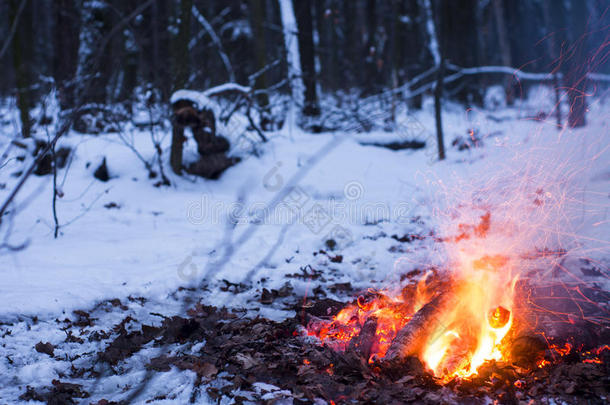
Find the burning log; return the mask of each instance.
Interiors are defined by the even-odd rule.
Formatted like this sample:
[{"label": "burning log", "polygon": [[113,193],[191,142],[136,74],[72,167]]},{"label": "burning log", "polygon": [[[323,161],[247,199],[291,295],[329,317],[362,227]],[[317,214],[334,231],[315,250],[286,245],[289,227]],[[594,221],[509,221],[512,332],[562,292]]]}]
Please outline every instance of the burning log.
[{"label": "burning log", "polygon": [[423,345],[441,324],[440,314],[452,303],[454,295],[447,292],[443,292],[422,307],[402,329],[398,332],[386,354],[383,362],[400,362],[411,356],[416,356],[420,354]]},{"label": "burning log", "polygon": [[372,316],[367,319],[364,324],[359,334],[351,340],[348,347],[348,351],[353,351],[359,354],[363,358],[367,361],[371,356],[373,344],[375,343],[375,333],[376,335],[378,321],[377,318]]}]

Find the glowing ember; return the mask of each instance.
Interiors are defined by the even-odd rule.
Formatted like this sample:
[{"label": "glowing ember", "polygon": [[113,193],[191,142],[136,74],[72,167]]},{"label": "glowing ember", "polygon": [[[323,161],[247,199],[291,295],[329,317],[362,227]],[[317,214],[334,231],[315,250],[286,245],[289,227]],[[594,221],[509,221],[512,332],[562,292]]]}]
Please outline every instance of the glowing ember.
[{"label": "glowing ember", "polygon": [[410,319],[410,312],[406,305],[397,298],[390,297],[382,292],[372,292],[376,297],[367,302],[361,295],[356,304],[350,305],[340,311],[334,318],[332,322],[326,325],[310,325],[309,334],[318,337],[336,349],[345,350],[352,339],[358,335],[367,319],[377,317],[377,327],[371,351],[371,359],[384,356],[391,342],[398,332]]}]

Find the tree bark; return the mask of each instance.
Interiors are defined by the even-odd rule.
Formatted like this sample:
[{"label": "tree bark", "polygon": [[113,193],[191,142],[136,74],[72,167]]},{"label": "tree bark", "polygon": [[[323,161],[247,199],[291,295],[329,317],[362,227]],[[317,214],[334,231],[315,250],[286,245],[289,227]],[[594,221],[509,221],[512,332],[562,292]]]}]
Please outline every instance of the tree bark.
[{"label": "tree bark", "polygon": [[[425,43],[427,39],[425,25],[418,21],[426,21],[426,13],[421,0],[420,1],[408,2],[405,4],[404,13],[409,17],[409,21],[404,30],[401,39],[401,44],[408,43]],[[424,65],[428,65],[431,56],[428,51],[428,47],[401,47],[402,51],[404,55],[402,59],[403,69],[405,69],[405,80],[410,79],[423,72],[422,61],[424,61]],[[407,103],[409,108],[418,109],[422,109],[423,98],[422,94],[408,98]]]},{"label": "tree bark", "polygon": [[297,21],[298,31],[298,38],[301,66],[304,88],[304,96],[303,115],[308,116],[318,116],[320,113],[316,86],[317,86],[315,67],[315,57],[313,35],[312,12],[311,13],[312,4],[312,0],[296,0],[295,16]]},{"label": "tree bark", "polygon": [[[550,0],[543,0],[542,3],[543,18],[549,37],[546,41],[547,45],[548,58],[550,59],[552,65],[557,63],[558,53],[556,36],[551,33],[556,30],[557,26],[551,16],[551,8]],[[561,102],[558,77],[554,72],[552,81],[554,89],[556,121],[558,128],[562,128]]]},{"label": "tree bark", "polygon": [[438,22],[430,0],[424,0],[424,7],[427,19],[426,23],[429,36],[429,49],[437,69],[436,78],[436,82],[434,90],[435,115],[436,123],[437,143],[439,160],[445,160],[445,154],[444,139],[442,125],[442,99],[445,60],[444,61],[443,42],[442,44],[443,35],[439,31],[441,26]]},{"label": "tree bark", "polygon": [[184,128],[174,122],[172,130],[172,136],[170,154],[170,165],[174,173],[178,175],[182,175],[182,157],[183,153],[184,133]]},{"label": "tree bark", "polygon": [[78,57],[80,26],[80,16],[74,0],[58,0],[53,2],[55,16],[54,43],[54,57],[53,64],[54,78],[57,89],[60,108],[64,110],[71,108],[75,105],[74,93],[75,85],[75,79],[78,62]]},{"label": "tree bark", "polygon": [[360,69],[357,68],[361,63],[359,55],[359,49],[361,43],[356,31],[357,21],[355,6],[356,2],[352,1],[343,1],[344,29],[344,40],[342,46],[344,51],[343,60],[343,70],[345,73],[344,81],[346,90],[360,83]]},{"label": "tree bark", "polygon": [[[505,18],[504,5],[502,0],[492,0],[495,19],[497,30],[501,58],[503,66],[512,66],[511,49],[507,31]],[[511,79],[509,76],[505,81],[506,100],[508,105],[512,105],[514,99],[511,87]]]},{"label": "tree bark", "polygon": [[377,63],[378,57],[380,51],[377,47],[376,32],[377,34],[377,21],[375,0],[367,0],[365,8],[366,18],[366,27],[367,39],[364,50],[364,68],[367,80],[362,83],[364,87],[364,93],[369,94],[374,93],[379,82]]},{"label": "tree bark", "polygon": [[587,50],[586,34],[587,28],[587,4],[583,1],[573,3],[571,14],[572,22],[569,30],[571,46],[564,64],[564,81],[567,92],[569,106],[568,123],[569,127],[583,127],[586,123],[585,117],[586,113],[586,94],[588,81],[587,79],[588,67],[586,62]]},{"label": "tree bark", "polygon": [[441,62],[437,74],[437,79],[434,92],[434,100],[435,116],[436,126],[437,140],[438,154],[439,160],[445,160],[445,155],[444,138],[442,124],[442,99],[443,87],[444,71],[445,61],[441,53]]},{"label": "tree bark", "polygon": [[301,76],[302,70],[299,47],[298,34],[298,29],[293,6],[293,0],[279,0],[280,12],[284,35],[285,46],[287,54],[288,66],[288,76],[290,84],[292,96],[292,104],[289,109],[286,123],[292,123],[296,122],[296,112],[295,105],[304,105],[304,84]]},{"label": "tree bark", "polygon": [[21,1],[28,1],[26,0],[11,0],[9,8],[11,24],[16,18],[20,18],[12,42],[13,63],[15,74],[17,93],[17,106],[20,112],[21,130],[23,138],[31,137],[32,123],[30,112],[33,103],[32,78],[32,66],[33,62],[32,51],[34,45],[32,35],[32,5],[26,3],[25,7],[22,11],[20,17],[17,16]]},{"label": "tree bark", "polygon": [[[249,4],[250,14],[250,23],[253,35],[254,42],[255,66],[256,71],[260,71],[268,65],[267,56],[267,51],[264,26],[265,16],[264,0],[250,0]],[[268,86],[267,73],[265,72],[261,72],[256,79],[254,83],[254,88],[258,90],[266,90]],[[264,108],[268,107],[269,103],[269,99],[267,93],[260,93],[257,97],[257,103]]]},{"label": "tree bark", "polygon": [[191,11],[193,3],[193,0],[182,0],[180,3],[180,19],[179,30],[174,48],[175,53],[174,56],[174,91],[183,88],[187,85],[190,72],[189,53],[188,44],[191,38]]}]

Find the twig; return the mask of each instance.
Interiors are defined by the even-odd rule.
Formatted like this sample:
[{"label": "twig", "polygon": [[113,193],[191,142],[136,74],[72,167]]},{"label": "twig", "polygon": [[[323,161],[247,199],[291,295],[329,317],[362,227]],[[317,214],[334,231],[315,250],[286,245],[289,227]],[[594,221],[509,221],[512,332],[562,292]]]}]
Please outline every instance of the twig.
[{"label": "twig", "polygon": [[83,212],[80,213],[68,221],[63,224],[62,227],[65,227],[70,225],[76,221],[81,218],[87,213],[88,213],[97,201],[105,194],[107,194],[110,189],[111,188],[106,188],[103,192],[99,193],[89,205],[85,208]]},{"label": "twig", "polygon": [[58,193],[57,188],[57,163],[56,159],[55,144],[51,149],[52,160],[53,172],[53,194],[52,205],[53,217],[55,226],[54,233],[54,238],[56,239],[58,235],[59,227],[57,212],[56,206]]},{"label": "twig", "polygon": [[255,123],[251,115],[252,98],[248,98],[248,104],[247,108],[246,115],[250,124],[252,127],[257,133],[263,142],[267,142],[268,139],[266,137],[263,133],[261,129],[259,129],[257,125]]},{"label": "twig", "polygon": [[2,224],[2,218],[5,214],[6,210],[32,173],[45,156],[51,149],[56,144],[57,140],[66,132],[70,125],[63,125],[52,140],[47,144],[28,168],[17,184],[16,186],[6,199],[0,208],[0,224]]}]

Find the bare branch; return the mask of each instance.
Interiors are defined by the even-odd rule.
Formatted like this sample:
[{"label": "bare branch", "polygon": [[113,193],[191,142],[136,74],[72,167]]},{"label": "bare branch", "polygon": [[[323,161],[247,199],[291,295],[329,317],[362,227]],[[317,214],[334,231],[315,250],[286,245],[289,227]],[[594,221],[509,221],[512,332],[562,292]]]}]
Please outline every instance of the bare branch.
[{"label": "bare branch", "polygon": [[212,40],[217,48],[219,55],[229,75],[230,81],[235,82],[235,76],[231,65],[228,57],[225,51],[219,38],[211,25],[205,18],[198,10],[194,4],[192,10],[192,14],[203,27],[210,36]]}]

